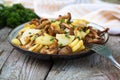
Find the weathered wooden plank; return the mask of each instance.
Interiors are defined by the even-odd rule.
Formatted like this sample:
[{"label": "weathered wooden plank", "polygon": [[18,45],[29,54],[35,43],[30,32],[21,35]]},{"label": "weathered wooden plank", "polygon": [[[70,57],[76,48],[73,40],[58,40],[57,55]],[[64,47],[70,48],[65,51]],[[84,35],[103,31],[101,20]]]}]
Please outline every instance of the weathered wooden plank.
[{"label": "weathered wooden plank", "polygon": [[52,62],[47,61],[47,62],[36,59],[30,57],[15,50],[14,50],[10,56],[9,57],[2,69],[1,73],[0,80],[9,80],[7,79],[12,80],[44,80],[44,79],[49,71],[50,68],[52,64],[50,63]]},{"label": "weathered wooden plank", "polygon": [[13,48],[8,42],[7,37],[8,35],[11,30],[12,29],[6,27],[0,30],[0,71],[1,69],[4,64],[6,60],[9,56]]},{"label": "weathered wooden plank", "polygon": [[1,50],[0,57],[0,71],[2,67],[7,59],[11,53],[11,52],[13,49],[13,48],[7,41],[6,39],[5,41],[0,44],[0,52]]},{"label": "weathered wooden plank", "polygon": [[[95,79],[100,80],[108,80],[107,76],[104,75],[101,71],[97,69],[97,65],[96,67],[93,61],[92,63],[93,59],[94,58],[95,61],[95,58],[93,56],[93,55],[90,57],[84,58],[76,60],[66,61],[59,61],[55,62],[55,63],[46,80],[97,80]],[[92,61],[89,60],[89,58],[92,58]]]},{"label": "weathered wooden plank", "polygon": [[[119,80],[120,78],[120,71],[115,67],[106,59],[105,58],[100,56],[96,54],[93,54],[93,55],[82,58],[77,60],[63,61],[55,61],[53,66],[51,70],[46,79],[47,80]],[[120,55],[120,37],[118,36],[111,36],[108,42],[108,45],[112,51],[114,56],[115,56],[116,60],[120,63],[120,57],[119,59]]]},{"label": "weathered wooden plank", "polygon": [[0,30],[0,42],[5,41],[3,40],[7,39],[7,37],[9,33],[11,30],[12,29],[6,27],[1,29]]}]

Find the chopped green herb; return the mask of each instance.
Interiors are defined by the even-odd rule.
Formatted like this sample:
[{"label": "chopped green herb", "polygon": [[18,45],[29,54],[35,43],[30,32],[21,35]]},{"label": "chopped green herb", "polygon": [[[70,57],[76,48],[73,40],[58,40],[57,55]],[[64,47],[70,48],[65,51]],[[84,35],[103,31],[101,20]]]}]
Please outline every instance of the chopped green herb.
[{"label": "chopped green herb", "polygon": [[56,20],[51,20],[51,23],[54,23],[55,21]]},{"label": "chopped green herb", "polygon": [[61,19],[60,22],[61,23],[65,22],[65,19]]},{"label": "chopped green herb", "polygon": [[84,20],[86,24],[86,25],[90,23],[91,22],[89,22],[85,20]]},{"label": "chopped green herb", "polygon": [[63,46],[62,42],[60,45],[59,43],[59,47],[62,47]]},{"label": "chopped green herb", "polygon": [[53,36],[50,40],[50,41],[54,41],[55,38]]},{"label": "chopped green herb", "polygon": [[68,32],[64,32],[64,34],[68,34]]},{"label": "chopped green herb", "polygon": [[73,26],[73,28],[77,28],[77,26]]},{"label": "chopped green herb", "polygon": [[79,31],[82,32],[80,31],[84,31],[82,27]]},{"label": "chopped green herb", "polygon": [[69,24],[71,24],[71,21],[69,20],[66,22]]},{"label": "chopped green herb", "polygon": [[65,37],[69,38],[71,37],[67,34],[65,34]]},{"label": "chopped green herb", "polygon": [[77,40],[80,40],[80,37],[75,37],[79,39]]},{"label": "chopped green herb", "polygon": [[34,40],[36,40],[37,36],[34,36]]},{"label": "chopped green herb", "polygon": [[42,26],[41,29],[44,29],[44,26]]},{"label": "chopped green herb", "polygon": [[31,32],[28,33],[31,34]]}]

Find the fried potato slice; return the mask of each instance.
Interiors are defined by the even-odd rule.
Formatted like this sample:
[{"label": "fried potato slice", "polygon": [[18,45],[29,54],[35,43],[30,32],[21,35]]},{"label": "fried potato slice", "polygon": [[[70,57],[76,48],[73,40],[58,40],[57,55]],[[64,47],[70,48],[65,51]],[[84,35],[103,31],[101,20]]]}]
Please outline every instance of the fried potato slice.
[{"label": "fried potato slice", "polygon": [[71,47],[73,52],[80,51],[84,49],[85,49],[85,47],[83,43],[83,40],[79,40],[78,39],[74,40],[71,44],[73,45],[71,46],[70,44],[70,48]]},{"label": "fried potato slice", "polygon": [[40,34],[41,32],[41,30],[33,29],[27,29],[22,35],[20,39],[21,43],[24,45],[27,43],[25,39],[26,39],[26,37],[36,34]]},{"label": "fried potato slice", "polygon": [[39,46],[39,44],[38,44],[37,44],[33,46],[28,49],[30,51],[35,51],[33,50]]},{"label": "fried potato slice", "polygon": [[12,41],[12,45],[13,44],[17,46],[18,46],[22,43],[17,39],[16,38],[12,39],[11,43]]},{"label": "fried potato slice", "polygon": [[69,45],[71,48],[75,46],[79,41],[80,40],[76,39],[71,43]]},{"label": "fried potato slice", "polygon": [[55,38],[54,37],[50,35],[49,35],[46,33],[44,33],[44,35],[37,38],[36,37],[35,44],[36,44],[49,45],[55,42],[53,41],[55,40],[51,40]]},{"label": "fried potato slice", "polygon": [[26,23],[24,27],[27,28],[32,28],[30,29],[35,28],[35,25],[34,24],[30,24]]},{"label": "fried potato slice", "polygon": [[77,26],[82,25],[84,25],[80,27],[85,27],[89,22],[85,20],[79,19],[75,19],[72,23],[73,26]]},{"label": "fried potato slice", "polygon": [[59,25],[60,23],[56,21],[57,22],[51,23],[51,26],[56,30],[60,30],[60,26]]},{"label": "fried potato slice", "polygon": [[87,32],[76,30],[74,32],[75,36],[79,37],[80,39],[84,39],[86,35],[90,32],[89,28],[88,30],[85,31]]},{"label": "fried potato slice", "polygon": [[36,47],[33,51],[35,52],[39,52],[43,46],[43,45],[40,44],[40,45]]},{"label": "fried potato slice", "polygon": [[58,40],[58,44],[61,45],[62,43],[62,46],[68,45],[69,44],[74,40],[75,36],[71,35],[61,34],[56,34],[56,39]]}]

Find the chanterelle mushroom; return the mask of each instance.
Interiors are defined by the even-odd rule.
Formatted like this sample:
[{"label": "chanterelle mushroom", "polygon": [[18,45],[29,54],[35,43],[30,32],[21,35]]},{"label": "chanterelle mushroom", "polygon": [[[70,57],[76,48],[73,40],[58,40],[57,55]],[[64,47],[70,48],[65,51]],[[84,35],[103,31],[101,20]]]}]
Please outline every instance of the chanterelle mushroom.
[{"label": "chanterelle mushroom", "polygon": [[61,49],[60,50],[58,53],[59,54],[71,54],[72,53],[72,49],[68,46],[66,46]]},{"label": "chanterelle mushroom", "polygon": [[52,44],[46,47],[46,46],[41,49],[40,53],[47,54],[57,54],[58,50],[58,45],[56,39],[55,42]]},{"label": "chanterelle mushroom", "polygon": [[59,15],[59,16],[60,17],[55,20],[67,19],[68,19],[69,22],[71,18],[71,14],[70,13],[66,13],[68,14],[64,16]]}]

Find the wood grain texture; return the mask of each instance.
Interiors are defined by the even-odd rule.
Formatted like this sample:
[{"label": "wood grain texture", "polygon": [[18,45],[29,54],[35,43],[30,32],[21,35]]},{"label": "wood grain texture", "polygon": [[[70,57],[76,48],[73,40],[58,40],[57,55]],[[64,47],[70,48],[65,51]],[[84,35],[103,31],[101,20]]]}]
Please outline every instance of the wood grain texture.
[{"label": "wood grain texture", "polygon": [[9,44],[7,39],[8,35],[11,30],[10,28],[4,28],[0,30],[0,71],[3,66],[5,62],[9,56],[11,52],[13,49],[13,47]]},{"label": "wood grain texture", "polygon": [[7,37],[8,35],[11,30],[12,29],[6,27],[1,29],[0,30],[0,43],[7,39]]},{"label": "wood grain texture", "polygon": [[13,48],[6,40],[0,44],[0,71],[3,66],[5,62],[11,53],[13,49]]},{"label": "wood grain texture", "polygon": [[[111,64],[108,60],[103,57],[100,56],[96,54],[93,54],[93,55],[82,58],[77,60],[63,61],[55,61],[53,66],[49,74],[48,75],[46,80],[120,80],[120,70],[119,70]],[[113,55],[118,62],[120,63],[120,37],[118,36],[111,36],[107,44],[112,51],[113,53]]]},{"label": "wood grain texture", "polygon": [[9,57],[2,69],[0,77],[0,80],[9,80],[7,79],[12,80],[44,80],[44,79],[49,71],[50,68],[52,64],[50,63],[52,62],[47,62],[38,60],[30,57],[24,54],[19,52],[16,50],[14,50]]}]

